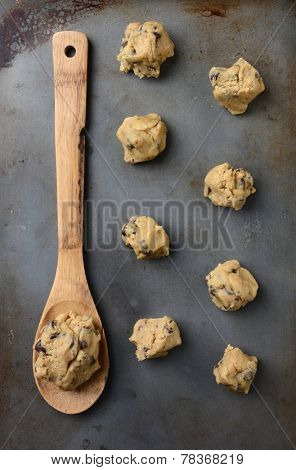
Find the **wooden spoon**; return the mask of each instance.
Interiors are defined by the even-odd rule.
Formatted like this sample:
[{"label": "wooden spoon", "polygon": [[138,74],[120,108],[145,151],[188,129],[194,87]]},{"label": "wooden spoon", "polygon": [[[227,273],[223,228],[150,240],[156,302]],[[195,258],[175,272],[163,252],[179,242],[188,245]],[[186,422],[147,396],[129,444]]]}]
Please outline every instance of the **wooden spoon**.
[{"label": "wooden spoon", "polygon": [[55,95],[55,139],[57,182],[58,247],[58,260],[56,274],[52,289],[46,304],[36,333],[35,342],[40,338],[40,331],[47,323],[61,313],[70,311],[91,316],[95,327],[100,331],[102,338],[100,344],[100,355],[99,360],[101,367],[92,377],[75,391],[64,391],[52,383],[36,377],[34,365],[38,355],[33,349],[33,368],[36,384],[41,394],[48,404],[60,412],[71,414],[83,412],[93,405],[104,389],[108,374],[109,364],[107,344],[101,321],[90,293],[85,273],[82,248],[83,220],[84,160],[85,137],[81,134],[85,125],[86,102],[88,39],[83,33],[68,31],[53,34],[53,52]]}]

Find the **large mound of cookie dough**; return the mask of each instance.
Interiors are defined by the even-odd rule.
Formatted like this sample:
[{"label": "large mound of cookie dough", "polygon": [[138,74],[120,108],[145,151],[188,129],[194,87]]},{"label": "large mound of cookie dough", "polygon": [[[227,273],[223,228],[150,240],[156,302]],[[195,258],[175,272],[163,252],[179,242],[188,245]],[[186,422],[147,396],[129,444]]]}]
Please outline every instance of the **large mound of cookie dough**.
[{"label": "large mound of cookie dough", "polygon": [[250,195],[257,191],[253,185],[253,177],[249,172],[241,168],[235,169],[228,163],[223,163],[211,169],[205,179],[204,196],[209,198],[214,205],[227,207],[231,207],[237,211],[241,209]]},{"label": "large mound of cookie dough", "polygon": [[145,116],[134,116],[125,118],[117,132],[117,136],[124,148],[124,160],[128,163],[133,164],[148,161],[153,159],[161,153],[166,148],[166,142],[167,128],[160,116],[154,113],[151,113]]},{"label": "large mound of cookie dough", "polygon": [[230,260],[218,265],[218,266],[206,276],[209,292],[212,300],[217,307],[225,311],[235,311],[244,306],[255,298],[258,290],[258,285],[255,279],[248,270],[240,266],[240,263],[236,260]]},{"label": "large mound of cookie dough", "polygon": [[136,356],[139,361],[166,356],[169,350],[177,346],[181,345],[182,341],[181,340],[179,328],[174,320],[168,316],[165,316],[161,318],[156,318],[142,319],[138,320],[134,326],[133,333],[129,340],[137,347],[136,352]]},{"label": "large mound of cookie dough", "polygon": [[120,52],[116,58],[120,63],[120,71],[127,73],[132,70],[136,76],[141,78],[146,77],[152,77],[157,78],[160,73],[160,66],[166,59],[174,55],[174,45],[165,29],[161,23],[154,21],[148,21],[142,24],[138,22],[130,23],[126,28]]},{"label": "large mound of cookie dough", "polygon": [[82,316],[72,312],[60,315],[46,325],[41,332],[41,337],[35,345],[35,350],[40,354],[35,363],[36,376],[51,381],[57,386],[67,391],[74,390],[89,379],[100,367],[98,358],[99,354],[99,345],[101,338],[100,332],[95,329],[91,318],[87,316]]},{"label": "large mound of cookie dough", "polygon": [[258,360],[255,356],[249,356],[239,349],[239,348],[228,345],[224,352],[224,356],[214,368],[213,372],[216,379],[217,384],[222,384],[234,391],[248,394],[251,385],[256,373]]},{"label": "large mound of cookie dough", "polygon": [[158,224],[152,217],[144,216],[134,216],[130,218],[129,222],[122,227],[122,238],[126,246],[127,246],[133,249],[138,259],[147,259],[164,257],[169,255],[169,238],[163,227]]},{"label": "large mound of cookie dough", "polygon": [[254,98],[265,90],[265,86],[262,78],[257,70],[250,64],[241,57],[238,61],[229,68],[212,67],[209,74],[210,79],[213,89],[213,94],[217,101],[229,111],[232,115],[241,114],[245,112],[249,104]]}]

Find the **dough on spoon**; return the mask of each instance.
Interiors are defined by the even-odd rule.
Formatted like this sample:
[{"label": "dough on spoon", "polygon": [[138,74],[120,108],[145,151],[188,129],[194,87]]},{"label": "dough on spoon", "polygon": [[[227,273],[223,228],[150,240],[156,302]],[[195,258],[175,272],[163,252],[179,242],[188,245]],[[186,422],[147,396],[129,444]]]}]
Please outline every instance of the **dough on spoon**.
[{"label": "dough on spoon", "polygon": [[253,177],[249,172],[241,168],[235,169],[228,163],[223,163],[211,169],[208,173],[205,179],[204,196],[209,198],[215,206],[231,207],[237,211],[243,207],[248,197],[257,191],[253,185]]},{"label": "dough on spoon", "polygon": [[258,71],[250,64],[241,57],[235,64],[228,68],[212,67],[209,73],[210,80],[213,88],[213,94],[217,101],[229,111],[233,115],[241,114],[245,112],[249,104],[254,98],[265,90],[265,86],[262,78]]},{"label": "dough on spoon", "polygon": [[120,63],[120,71],[127,73],[132,70],[136,76],[141,78],[146,77],[152,77],[157,78],[160,73],[160,66],[166,59],[174,55],[174,45],[165,29],[161,23],[156,21],[148,21],[142,24],[138,22],[130,23],[125,30],[125,36],[122,40],[122,44],[120,52],[116,58]]},{"label": "dough on spoon", "polygon": [[147,259],[164,257],[169,255],[169,238],[163,227],[159,225],[152,217],[146,216],[134,216],[130,218],[129,222],[122,227],[122,238],[126,246],[127,246],[133,249],[138,259]]},{"label": "dough on spoon", "polygon": [[134,326],[133,333],[129,340],[137,347],[136,352],[136,356],[139,361],[166,356],[169,350],[182,343],[178,326],[168,315],[161,318],[156,318],[142,319],[138,320]]},{"label": "dough on spoon", "polygon": [[90,378],[100,367],[99,360],[99,345],[101,338],[100,332],[96,330],[90,317],[84,315],[82,316],[71,311],[69,313],[61,314],[51,321],[42,329],[40,338],[35,345],[35,350],[40,354],[35,363],[36,376],[51,381],[57,386],[67,391],[76,389]]},{"label": "dough on spoon", "polygon": [[145,116],[134,116],[125,118],[117,132],[117,136],[124,148],[124,160],[128,163],[134,164],[151,160],[158,156],[166,147],[166,141],[167,129],[165,123],[162,121],[160,116],[154,113],[151,113]]},{"label": "dough on spoon", "polygon": [[258,359],[254,356],[249,356],[239,349],[239,348],[228,345],[224,352],[223,358],[214,366],[213,373],[216,379],[216,384],[222,384],[234,391],[248,394],[251,385],[254,379],[257,369]]},{"label": "dough on spoon", "polygon": [[209,273],[206,277],[209,292],[212,300],[217,307],[225,311],[235,311],[243,307],[249,302],[253,300],[257,296],[258,285],[255,279],[248,270],[240,266],[240,263],[236,260],[229,260],[217,266],[214,270]]}]

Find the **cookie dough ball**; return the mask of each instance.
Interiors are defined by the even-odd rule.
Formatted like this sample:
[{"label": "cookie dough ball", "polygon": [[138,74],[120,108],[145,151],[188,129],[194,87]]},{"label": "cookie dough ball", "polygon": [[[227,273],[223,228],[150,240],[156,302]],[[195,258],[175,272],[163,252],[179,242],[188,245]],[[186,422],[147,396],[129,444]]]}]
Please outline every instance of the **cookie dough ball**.
[{"label": "cookie dough ball", "polygon": [[204,196],[209,198],[215,206],[231,207],[237,211],[243,207],[246,201],[246,198],[257,191],[253,185],[253,177],[249,172],[241,168],[235,169],[228,163],[223,163],[211,169],[205,179]]},{"label": "cookie dough ball", "polygon": [[265,90],[265,86],[262,78],[257,70],[250,64],[241,57],[236,63],[229,68],[213,67],[210,71],[209,75],[213,90],[214,98],[233,115],[240,114],[245,112],[249,104],[254,98]]},{"label": "cookie dough ball", "polygon": [[124,150],[124,160],[128,163],[134,164],[151,160],[158,156],[166,147],[166,142],[167,128],[160,116],[154,113],[151,113],[145,116],[135,116],[125,118],[117,132],[117,137],[122,143]]},{"label": "cookie dough ball", "polygon": [[209,292],[212,300],[217,307],[225,311],[235,311],[243,307],[249,302],[253,300],[257,296],[258,285],[255,279],[248,270],[240,266],[240,263],[236,260],[230,260],[218,265],[218,266],[206,276]]},{"label": "cookie dough ball", "polygon": [[169,255],[169,238],[163,227],[157,224],[157,222],[152,218],[148,216],[132,216],[128,223],[123,226],[122,231],[122,238],[126,246],[127,246],[133,249],[138,259],[147,259],[164,257]]},{"label": "cookie dough ball", "polygon": [[52,382],[57,386],[66,391],[77,389],[80,385],[87,381],[100,367],[98,358],[99,354],[99,345],[101,338],[100,332],[96,330],[90,317],[71,312],[59,315],[42,329],[40,338],[35,345],[35,350],[40,354],[35,363],[35,370],[37,378],[43,378]]},{"label": "cookie dough ball", "polygon": [[214,366],[213,373],[216,379],[216,384],[222,384],[234,391],[248,394],[251,385],[256,373],[258,360],[255,356],[249,356],[240,350],[239,348],[228,345],[224,352],[223,358]]},{"label": "cookie dough ball", "polygon": [[132,336],[128,339],[137,347],[136,356],[139,361],[166,356],[169,350],[182,343],[178,326],[170,317],[166,316],[161,318],[139,319],[134,326],[134,327]]},{"label": "cookie dough ball", "polygon": [[142,24],[138,22],[130,23],[125,30],[125,36],[122,40],[122,44],[120,52],[116,58],[120,63],[120,71],[127,73],[132,70],[136,76],[141,78],[146,77],[152,77],[157,78],[160,73],[160,65],[168,58],[174,56],[174,45],[165,29],[161,23],[154,21],[149,21]]}]

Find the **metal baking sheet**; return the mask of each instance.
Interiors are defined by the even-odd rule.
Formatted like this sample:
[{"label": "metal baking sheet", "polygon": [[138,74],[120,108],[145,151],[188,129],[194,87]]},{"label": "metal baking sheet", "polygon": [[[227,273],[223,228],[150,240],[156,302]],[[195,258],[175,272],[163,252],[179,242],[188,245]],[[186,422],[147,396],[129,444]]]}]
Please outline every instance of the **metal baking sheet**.
[{"label": "metal baking sheet", "polygon": [[[7,449],[229,449],[291,449],[296,443],[295,414],[295,326],[293,266],[295,222],[294,199],[295,110],[293,89],[295,73],[295,9],[292,1],[148,1],[0,1],[0,44],[1,220],[1,445]],[[91,40],[87,127],[89,134],[86,162],[86,197],[85,264],[92,295],[98,306],[107,333],[111,364],[109,380],[103,396],[88,412],[75,416],[66,416],[51,409],[36,392],[31,369],[31,349],[35,331],[55,274],[57,249],[54,141],[54,110],[52,52],[51,38],[54,31],[71,29],[85,32]],[[164,64],[159,80],[143,80],[119,73],[116,58],[125,26],[131,21],[154,19],[163,21],[176,45],[176,56]],[[265,80],[266,91],[251,104],[246,114],[235,117],[222,110],[213,98],[208,76],[210,66],[229,66],[241,56],[255,64]],[[125,116],[158,112],[169,128],[167,151],[153,162],[133,167],[123,163],[121,146],[114,134]],[[221,313],[210,301],[204,277],[219,261],[236,258],[254,274],[260,286],[256,300],[236,313]],[[212,207],[202,196],[204,175],[211,167],[225,161],[248,168],[254,176],[257,192],[239,213]],[[171,235],[174,249],[170,259],[141,262],[120,244],[120,227],[127,214],[138,210],[155,216]],[[138,317],[170,314],[181,327],[183,346],[171,352],[166,359],[138,363],[128,338]],[[254,389],[248,396],[235,395],[215,383],[211,369],[223,354],[225,340],[260,358]]]}]

